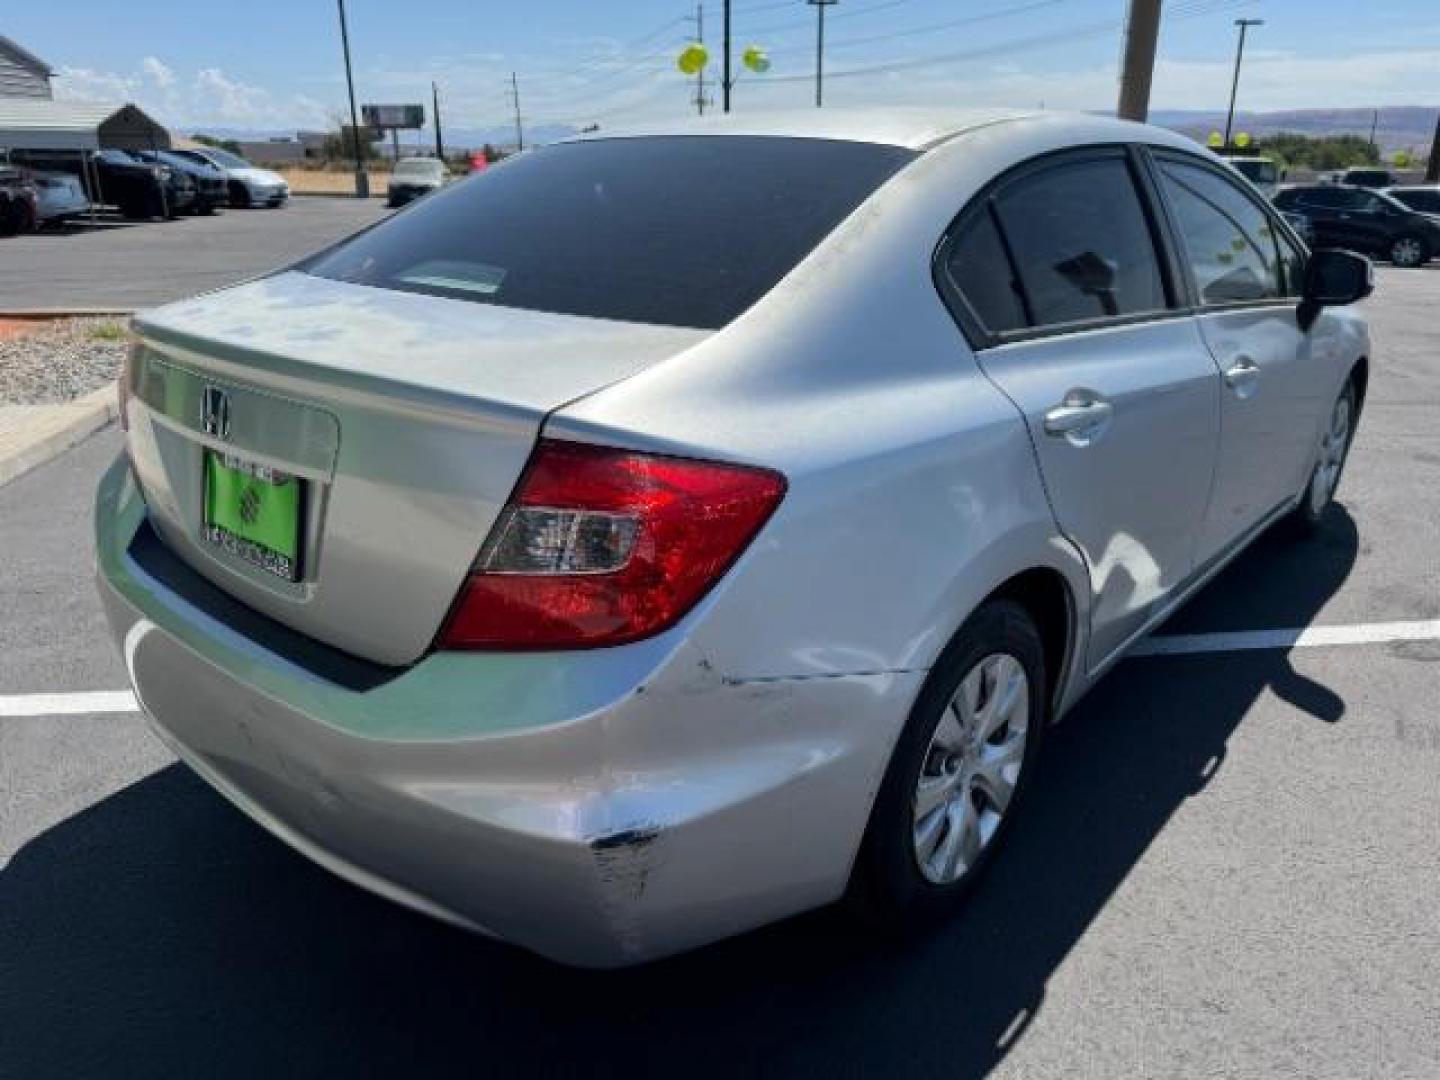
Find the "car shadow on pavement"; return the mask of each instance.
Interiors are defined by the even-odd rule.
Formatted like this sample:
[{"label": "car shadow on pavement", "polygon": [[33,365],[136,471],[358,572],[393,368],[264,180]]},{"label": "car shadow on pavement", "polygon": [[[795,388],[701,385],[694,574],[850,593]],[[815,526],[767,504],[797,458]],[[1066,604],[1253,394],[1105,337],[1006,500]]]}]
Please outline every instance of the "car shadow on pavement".
[{"label": "car shadow on pavement", "polygon": [[[1284,650],[1128,661],[1115,671],[1051,737],[1009,848],[956,920],[902,940],[877,940],[835,911],[815,913],[646,968],[616,972],[576,972],[416,916],[341,883],[263,834],[178,764],[164,769],[49,830],[21,849],[0,877],[0,1074],[20,1076],[229,1075],[416,1075],[464,1070],[479,1075],[888,1075],[923,1071],[952,1078],[984,1075],[1004,1058],[1045,1006],[1048,980],[1180,806],[1202,793],[1223,763],[1228,739],[1262,691],[1272,690],[1322,722],[1342,719],[1344,701],[1294,672]],[[1268,535],[1211,584],[1183,616],[1185,630],[1305,626],[1346,578],[1359,550],[1354,521],[1336,506],[1318,539],[1302,546]]]}]

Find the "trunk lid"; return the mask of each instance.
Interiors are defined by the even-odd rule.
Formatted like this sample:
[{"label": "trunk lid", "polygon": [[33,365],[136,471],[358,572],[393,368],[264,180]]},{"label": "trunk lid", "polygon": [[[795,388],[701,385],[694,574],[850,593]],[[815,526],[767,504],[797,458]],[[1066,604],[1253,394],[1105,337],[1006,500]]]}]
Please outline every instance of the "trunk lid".
[{"label": "trunk lid", "polygon": [[[706,331],[605,321],[486,305],[340,283],[297,272],[288,272],[140,315],[131,378],[129,450],[156,532],[189,566],[243,602],[302,633],[378,663],[411,663],[428,649],[494,519],[506,502],[549,412],[687,349],[709,335]],[[267,478],[298,478],[298,575],[292,581],[217,542],[215,506],[206,511],[207,486],[216,487],[216,463],[208,455]]]}]

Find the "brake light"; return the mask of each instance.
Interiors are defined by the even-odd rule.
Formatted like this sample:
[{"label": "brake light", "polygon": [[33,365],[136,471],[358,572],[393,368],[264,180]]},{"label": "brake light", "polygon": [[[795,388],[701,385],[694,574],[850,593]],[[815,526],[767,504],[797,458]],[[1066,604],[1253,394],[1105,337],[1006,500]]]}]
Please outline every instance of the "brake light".
[{"label": "brake light", "polygon": [[633,641],[665,630],[688,612],[738,558],[779,503],[787,486],[782,475],[765,469],[652,455],[612,448],[541,439],[509,503],[493,527],[441,633],[439,648],[513,650],[600,647]]}]

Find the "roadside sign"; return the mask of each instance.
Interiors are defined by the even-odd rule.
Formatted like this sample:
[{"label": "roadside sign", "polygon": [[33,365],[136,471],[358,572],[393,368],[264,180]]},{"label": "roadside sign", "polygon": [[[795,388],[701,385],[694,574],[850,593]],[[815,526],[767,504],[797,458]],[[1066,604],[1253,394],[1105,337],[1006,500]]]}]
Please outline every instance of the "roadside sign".
[{"label": "roadside sign", "polygon": [[361,107],[362,116],[365,126],[377,131],[419,129],[425,126],[425,114],[423,105],[386,105],[366,104]]}]

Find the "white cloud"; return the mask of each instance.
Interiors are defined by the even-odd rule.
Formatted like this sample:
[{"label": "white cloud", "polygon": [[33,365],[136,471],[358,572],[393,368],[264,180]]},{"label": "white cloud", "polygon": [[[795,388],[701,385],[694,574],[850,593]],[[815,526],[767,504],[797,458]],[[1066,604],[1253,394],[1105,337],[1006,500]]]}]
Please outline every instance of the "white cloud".
[{"label": "white cloud", "polygon": [[147,56],[141,62],[141,68],[159,88],[166,89],[174,85],[175,79],[173,70],[158,58],[153,56]]},{"label": "white cloud", "polygon": [[145,56],[130,73],[62,66],[57,73],[55,94],[63,100],[133,102],[165,124],[181,129],[199,129],[207,126],[268,129],[328,127],[327,109],[323,103],[301,92],[281,97],[259,86],[230,75],[217,67],[200,68],[187,77],[156,56]]}]

